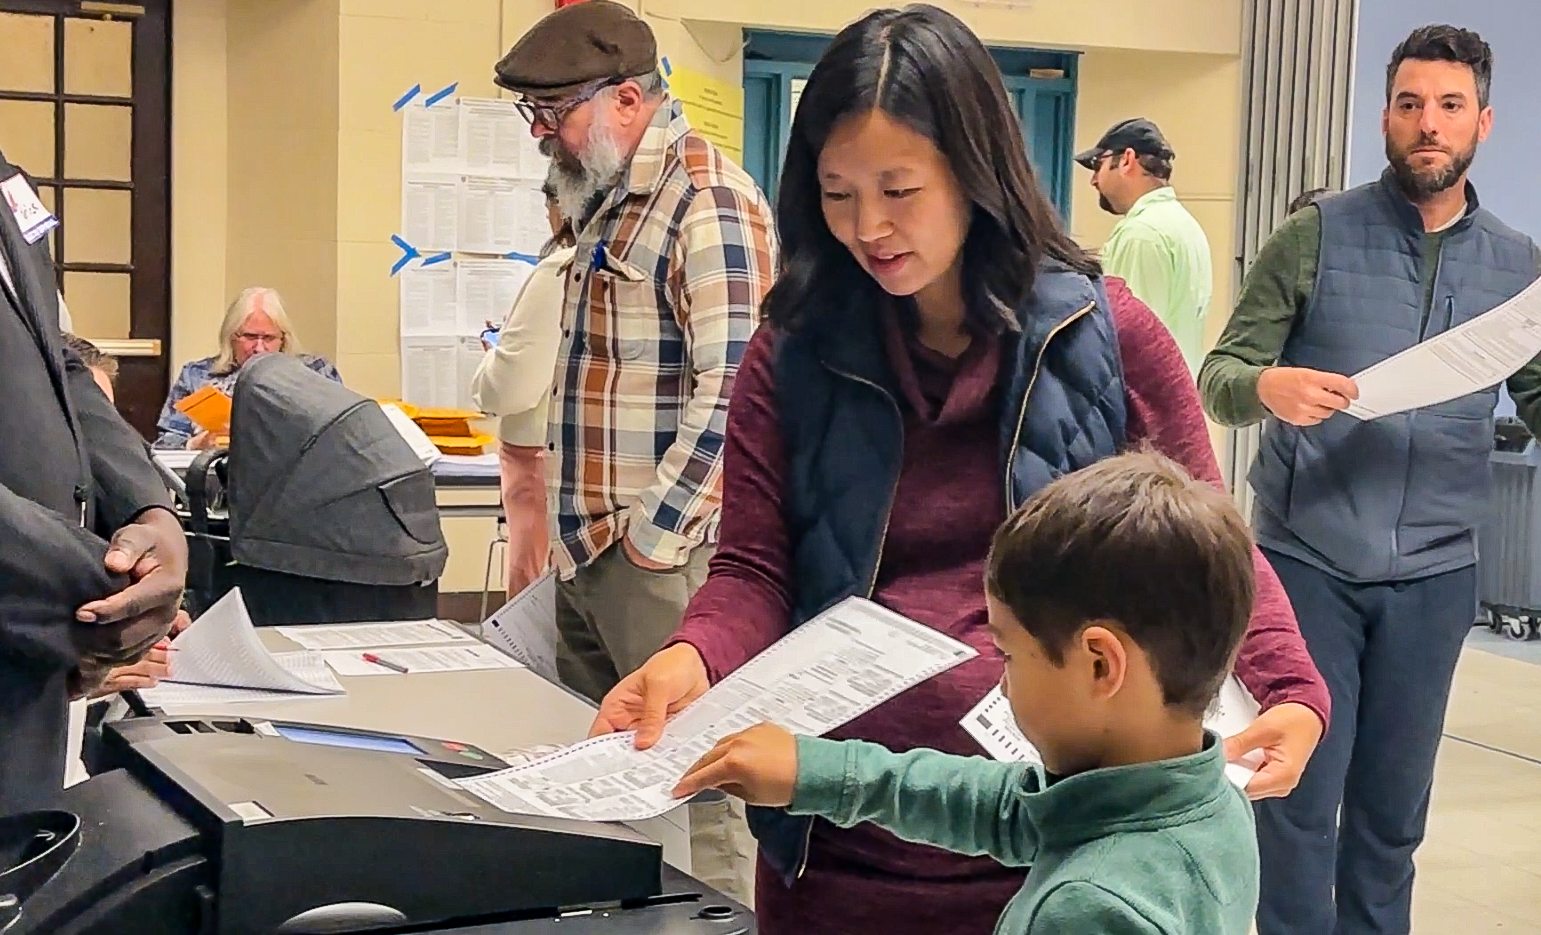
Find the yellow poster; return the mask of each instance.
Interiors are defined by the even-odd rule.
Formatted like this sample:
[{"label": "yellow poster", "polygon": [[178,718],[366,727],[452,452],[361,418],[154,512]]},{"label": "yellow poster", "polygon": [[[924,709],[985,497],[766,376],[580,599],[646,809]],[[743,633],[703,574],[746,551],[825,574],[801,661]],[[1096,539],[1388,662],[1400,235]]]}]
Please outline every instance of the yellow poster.
[{"label": "yellow poster", "polygon": [[743,88],[731,83],[690,69],[671,68],[666,75],[671,94],[683,104],[686,117],[692,126],[733,161],[741,164],[743,157],[743,115],[744,105]]}]

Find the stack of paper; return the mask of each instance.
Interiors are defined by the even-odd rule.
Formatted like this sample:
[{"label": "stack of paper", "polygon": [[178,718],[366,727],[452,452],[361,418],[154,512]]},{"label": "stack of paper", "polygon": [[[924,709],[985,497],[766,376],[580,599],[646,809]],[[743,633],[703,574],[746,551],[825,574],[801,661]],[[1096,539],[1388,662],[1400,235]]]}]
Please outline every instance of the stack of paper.
[{"label": "stack of paper", "polygon": [[614,734],[585,741],[529,763],[459,782],[465,789],[505,811],[593,821],[638,821],[658,816],[680,805],[671,792],[688,768],[725,736],[767,721],[799,734],[819,736],[853,719],[912,686],[978,655],[972,648],[937,631],[863,600],[853,597],[793,631],[704,694],[669,722],[661,740],[647,751],[636,750],[633,733]]},{"label": "stack of paper", "polygon": [[554,684],[559,682],[556,666],[557,633],[555,620],[556,606],[556,580],[553,572],[548,572],[529,585],[490,617],[482,626],[483,638],[518,660],[538,675]]},{"label": "stack of paper", "polygon": [[307,652],[273,654],[266,649],[256,632],[238,587],[231,590],[170,643],[170,676],[155,688],[140,692],[146,703],[168,710],[194,704],[219,704],[260,699],[319,697],[344,694],[345,690],[319,654]]},{"label": "stack of paper", "polygon": [[[959,722],[991,757],[1004,762],[1029,762],[1042,765],[1041,755],[1022,733],[1016,722],[1008,700],[997,686]],[[1259,714],[1259,705],[1237,678],[1232,676],[1225,684],[1203,723],[1223,738],[1234,736],[1249,727]],[[1238,787],[1245,788],[1260,763],[1227,763],[1226,775]]]},{"label": "stack of paper", "polygon": [[519,662],[446,621],[423,620],[385,623],[355,623],[334,625],[278,628],[281,634],[315,654],[339,676],[375,676],[419,673],[521,668]]}]

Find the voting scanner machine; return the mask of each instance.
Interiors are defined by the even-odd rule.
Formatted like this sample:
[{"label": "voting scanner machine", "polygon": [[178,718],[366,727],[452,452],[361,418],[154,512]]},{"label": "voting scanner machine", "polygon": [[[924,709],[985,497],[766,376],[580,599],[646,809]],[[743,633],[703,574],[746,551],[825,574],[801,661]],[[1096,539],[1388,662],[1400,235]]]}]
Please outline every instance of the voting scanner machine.
[{"label": "voting scanner machine", "polygon": [[461,789],[454,780],[504,767],[503,761],[475,746],[448,741],[252,717],[162,715],[106,724],[104,738],[125,766],[68,788],[59,811],[34,813],[0,824],[0,932],[10,935],[311,935],[338,933],[454,932],[464,935],[631,935],[739,935],[756,931],[751,912],[664,863],[659,845],[625,826],[506,814]]}]

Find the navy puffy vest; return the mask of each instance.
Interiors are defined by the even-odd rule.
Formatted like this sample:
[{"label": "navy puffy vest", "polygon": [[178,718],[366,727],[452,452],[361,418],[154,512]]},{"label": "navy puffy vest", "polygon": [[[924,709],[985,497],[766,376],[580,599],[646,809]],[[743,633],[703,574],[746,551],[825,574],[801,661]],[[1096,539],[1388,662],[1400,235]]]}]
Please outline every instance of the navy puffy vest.
[{"label": "navy puffy vest", "polygon": [[[897,382],[888,361],[876,308],[861,307],[839,314],[810,316],[808,326],[778,341],[775,363],[777,406],[788,453],[787,506],[794,588],[791,625],[797,626],[848,596],[870,596],[901,466],[904,437]],[[1002,474],[1008,506],[1014,508],[1053,479],[1119,452],[1125,441],[1125,390],[1117,336],[1103,284],[1047,261],[1040,267],[1030,299],[1017,311],[1021,332],[1007,336],[1002,356],[1003,406],[1000,423]],[[790,886],[805,863],[812,820],[771,809],[749,808],[749,821],[768,861]]]},{"label": "navy puffy vest", "polygon": [[[1470,566],[1476,558],[1474,529],[1488,505],[1496,386],[1443,404],[1365,422],[1341,413],[1316,426],[1301,428],[1269,418],[1250,480],[1257,495],[1256,535],[1261,544],[1354,582],[1409,580]],[[1318,202],[1322,226],[1320,259],[1312,300],[1286,342],[1279,364],[1350,375],[1497,306],[1522,290],[1538,275],[1535,243],[1478,206],[1474,189],[1468,188],[1469,213],[1444,234],[1435,270],[1431,307],[1425,318],[1420,263],[1425,226],[1416,208],[1400,193],[1389,173],[1378,180]]]}]

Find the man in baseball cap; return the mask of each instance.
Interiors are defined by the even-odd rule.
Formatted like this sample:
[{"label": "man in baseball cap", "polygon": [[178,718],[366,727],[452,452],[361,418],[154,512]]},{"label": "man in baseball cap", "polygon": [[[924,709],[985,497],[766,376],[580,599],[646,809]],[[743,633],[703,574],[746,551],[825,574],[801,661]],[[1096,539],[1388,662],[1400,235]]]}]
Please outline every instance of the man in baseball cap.
[{"label": "man in baseball cap", "polygon": [[1157,313],[1176,340],[1191,371],[1196,374],[1204,353],[1204,318],[1212,292],[1211,250],[1201,226],[1177,199],[1170,182],[1175,153],[1155,123],[1143,118],[1130,118],[1112,126],[1093,147],[1074,156],[1076,162],[1092,172],[1091,184],[1098,192],[1102,210],[1122,216],[1102,248],[1102,265],[1109,274],[1125,279],[1131,291]]},{"label": "man in baseball cap", "polygon": [[[556,170],[551,177],[562,215],[573,220],[577,243],[565,286],[546,440],[552,558],[557,576],[558,675],[565,685],[598,703],[664,645],[678,626],[689,598],[705,578],[720,515],[724,421],[740,358],[758,326],[761,300],[773,282],[778,263],[771,207],[752,179],[692,127],[657,70],[657,45],[651,27],[628,8],[610,0],[585,0],[544,16],[495,67],[495,83],[510,91]],[[699,879],[746,903],[751,900],[754,849],[737,799],[691,804],[692,863]]]}]

